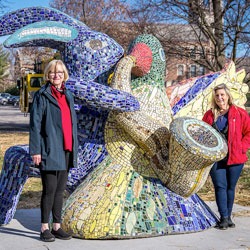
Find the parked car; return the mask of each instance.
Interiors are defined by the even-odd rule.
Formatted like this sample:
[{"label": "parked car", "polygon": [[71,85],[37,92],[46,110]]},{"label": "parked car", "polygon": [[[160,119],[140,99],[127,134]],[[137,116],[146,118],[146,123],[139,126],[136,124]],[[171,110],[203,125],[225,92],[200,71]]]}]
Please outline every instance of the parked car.
[{"label": "parked car", "polygon": [[13,96],[11,94],[7,93],[0,93],[0,104],[5,105],[9,102],[9,99]]},{"label": "parked car", "polygon": [[13,96],[11,94],[7,93],[0,93],[0,97],[4,97],[8,99],[9,99]]},{"label": "parked car", "polygon": [[16,97],[12,98],[12,103],[14,107],[19,106],[20,98],[19,96],[14,96]]},{"label": "parked car", "polygon": [[9,105],[10,104],[13,104],[16,99],[20,97],[18,96],[11,96],[8,100]]},{"label": "parked car", "polygon": [[0,96],[0,104],[3,105],[7,105],[8,101],[8,99],[6,97]]}]

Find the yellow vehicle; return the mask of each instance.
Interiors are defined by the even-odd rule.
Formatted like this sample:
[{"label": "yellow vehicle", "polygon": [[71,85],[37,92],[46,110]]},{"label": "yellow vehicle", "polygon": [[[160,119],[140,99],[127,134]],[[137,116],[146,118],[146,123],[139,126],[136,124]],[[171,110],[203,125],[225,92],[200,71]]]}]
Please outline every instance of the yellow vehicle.
[{"label": "yellow vehicle", "polygon": [[17,88],[18,88],[20,92],[20,96],[19,107],[20,109],[25,115],[30,112],[31,104],[32,104],[35,92],[41,88],[44,83],[45,85],[45,83],[43,79],[43,75],[45,68],[50,61],[57,58],[59,59],[60,58],[60,54],[59,53],[55,53],[53,57],[48,60],[37,60],[34,65],[34,71],[37,73],[29,73],[25,75],[17,80]]},{"label": "yellow vehicle", "polygon": [[19,88],[20,92],[20,98],[19,105],[21,112],[25,113],[29,113],[30,111],[31,105],[33,101],[34,93],[41,88],[41,86],[45,83],[43,80],[43,74],[26,74],[26,75],[17,80],[17,87]]}]

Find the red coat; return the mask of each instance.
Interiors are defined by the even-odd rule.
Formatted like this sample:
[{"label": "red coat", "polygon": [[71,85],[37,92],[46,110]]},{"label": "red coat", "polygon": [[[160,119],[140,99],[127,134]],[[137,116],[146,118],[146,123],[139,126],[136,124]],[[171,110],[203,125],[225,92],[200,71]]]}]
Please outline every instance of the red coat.
[{"label": "red coat", "polygon": [[[228,145],[229,155],[227,165],[240,164],[244,163],[248,160],[246,153],[250,146],[250,118],[247,112],[243,109],[239,107],[232,105],[229,110],[228,119],[229,128],[228,133]],[[212,110],[208,110],[205,114],[202,120],[211,125],[212,125],[214,118]]]}]

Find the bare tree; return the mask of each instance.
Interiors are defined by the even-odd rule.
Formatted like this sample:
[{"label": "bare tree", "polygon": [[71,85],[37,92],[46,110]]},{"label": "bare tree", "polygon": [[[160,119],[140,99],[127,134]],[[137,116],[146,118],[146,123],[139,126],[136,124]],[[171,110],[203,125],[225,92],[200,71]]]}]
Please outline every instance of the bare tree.
[{"label": "bare tree", "polygon": [[130,25],[126,22],[129,20],[127,9],[130,6],[123,1],[119,0],[90,0],[88,1],[84,0],[80,1],[76,0],[52,0],[50,3],[51,6],[83,22],[89,27],[94,30],[102,32],[108,35],[113,38],[122,45],[126,45],[126,44],[134,34],[131,28],[134,27]]},{"label": "bare tree", "polygon": [[[249,40],[250,36],[250,1],[246,0],[156,0],[141,0],[138,5],[133,6],[130,10],[131,15],[136,22],[140,22],[140,18],[145,11],[151,19],[149,23],[155,23],[159,27],[152,29],[152,33],[159,38],[159,39],[165,46],[167,53],[181,57],[190,59],[194,62],[206,67],[210,71],[217,71],[221,69],[228,58],[232,59],[236,64],[242,59],[249,56],[250,46]],[[192,51],[194,47],[198,48],[195,53],[200,56],[192,57]],[[207,43],[209,43],[210,50],[207,49]]]},{"label": "bare tree", "polygon": [[1,90],[5,91],[6,87],[7,77],[8,79],[9,73],[9,52],[5,50],[4,49],[1,43],[0,45],[0,90],[3,91]]},{"label": "bare tree", "polygon": [[55,50],[48,48],[23,47],[23,48],[16,49],[12,49],[10,50],[12,59],[11,60],[14,64],[13,68],[13,72],[11,72],[12,78],[15,83],[18,78],[28,73],[35,73],[35,71],[34,64],[39,61],[43,61],[45,62],[53,58],[54,54],[55,54]]}]

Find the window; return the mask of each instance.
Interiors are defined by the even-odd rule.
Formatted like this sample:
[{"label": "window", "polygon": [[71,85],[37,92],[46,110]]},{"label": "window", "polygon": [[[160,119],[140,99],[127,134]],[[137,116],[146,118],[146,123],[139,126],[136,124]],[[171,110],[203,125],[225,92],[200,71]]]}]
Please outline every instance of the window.
[{"label": "window", "polygon": [[206,48],[206,52],[207,58],[211,58],[211,52],[209,48]]},{"label": "window", "polygon": [[31,77],[30,80],[30,86],[33,87],[41,87],[42,85],[43,78],[41,77]]},{"label": "window", "polygon": [[199,52],[200,59],[205,59],[205,57],[204,53],[202,49],[200,49]]},{"label": "window", "polygon": [[191,65],[190,68],[190,75],[191,77],[195,77],[196,75],[196,65]]},{"label": "window", "polygon": [[196,48],[195,46],[192,50],[191,48],[190,56],[192,59],[196,59]]},{"label": "window", "polygon": [[178,65],[177,70],[177,75],[179,76],[183,76],[184,74],[184,65]]},{"label": "window", "polygon": [[200,66],[199,69],[199,74],[200,76],[205,75],[205,70],[204,66]]}]

